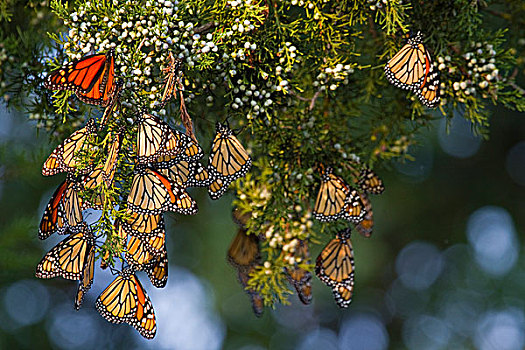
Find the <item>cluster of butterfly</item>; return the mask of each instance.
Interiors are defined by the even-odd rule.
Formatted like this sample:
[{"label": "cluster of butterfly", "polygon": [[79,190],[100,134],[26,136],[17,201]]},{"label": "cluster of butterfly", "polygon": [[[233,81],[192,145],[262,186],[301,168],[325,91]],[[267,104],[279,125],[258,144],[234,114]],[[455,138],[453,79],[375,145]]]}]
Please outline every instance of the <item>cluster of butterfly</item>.
[{"label": "cluster of butterfly", "polygon": [[[359,173],[357,184],[360,191],[347,185],[343,179],[333,174],[333,168],[326,168],[321,171],[321,184],[313,212],[314,217],[323,222],[327,222],[342,219],[349,221],[354,224],[357,231],[365,237],[370,237],[373,229],[373,215],[372,206],[367,194],[381,194],[384,190],[383,182],[374,172],[366,168]],[[345,308],[351,303],[353,292],[355,270],[352,244],[350,239],[351,231],[349,227],[338,233],[322,250],[316,261],[315,271],[320,280],[332,289],[336,302],[340,307]]]},{"label": "cluster of butterfly", "polygon": [[[150,339],[156,335],[155,315],[151,301],[135,274],[136,271],[145,271],[155,287],[162,288],[167,284],[168,266],[163,213],[167,210],[191,216],[198,212],[197,204],[185,190],[189,187],[207,187],[211,199],[219,199],[233,181],[245,175],[251,167],[251,159],[227,123],[217,123],[216,134],[212,144],[207,167],[199,163],[204,154],[195,139],[171,127],[165,122],[142,110],[135,119],[137,134],[132,153],[133,167],[133,178],[126,203],[126,216],[115,221],[117,253],[123,251],[128,264],[99,296],[95,306],[104,318],[113,323],[129,323],[143,336]],[[37,267],[36,276],[40,278],[60,277],[80,281],[74,305],[78,311],[85,295],[93,283],[96,245],[96,238],[90,227],[84,220],[82,211],[87,208],[104,209],[107,202],[102,189],[122,189],[122,184],[114,183],[125,127],[113,131],[105,162],[96,166],[80,161],[81,156],[87,159],[98,135],[97,131],[111,114],[123,83],[115,82],[113,50],[105,54],[91,55],[69,64],[52,73],[46,78],[45,87],[55,90],[69,90],[74,92],[81,101],[106,107],[98,129],[94,119],[68,137],[52,153],[44,163],[42,173],[46,176],[67,172],[66,178],[54,193],[46,208],[39,227],[39,239],[46,239],[54,233],[70,235],[47,253]],[[167,73],[164,99],[169,99],[176,89],[176,71],[180,62],[172,61]],[[102,258],[101,268],[107,268],[111,259],[108,250]],[[95,194],[91,197],[81,195],[82,191],[90,191]]]}]

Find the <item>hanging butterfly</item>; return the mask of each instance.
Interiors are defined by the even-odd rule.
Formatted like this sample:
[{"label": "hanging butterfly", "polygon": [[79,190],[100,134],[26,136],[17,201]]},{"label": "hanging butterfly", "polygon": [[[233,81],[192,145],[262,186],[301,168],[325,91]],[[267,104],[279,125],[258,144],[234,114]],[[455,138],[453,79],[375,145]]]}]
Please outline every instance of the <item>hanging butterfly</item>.
[{"label": "hanging butterfly", "polygon": [[[133,254],[134,250],[133,246],[141,246],[140,250],[145,249],[153,258],[157,258],[164,254],[166,250],[165,247],[165,231],[161,231],[159,230],[157,234],[153,235],[145,236],[133,236],[133,234],[128,232],[130,237],[128,242],[128,246],[127,253]],[[143,264],[142,263],[132,258],[138,264]]]},{"label": "hanging butterfly", "polygon": [[178,58],[174,58],[172,52],[169,52],[169,57],[170,63],[162,70],[165,75],[164,80],[165,82],[163,94],[161,100],[161,105],[164,105],[169,99],[175,95],[177,87],[178,80],[181,72],[180,69],[182,64],[182,60]]},{"label": "hanging butterfly", "polygon": [[168,278],[168,264],[167,253],[163,255],[146,264],[141,267],[147,274],[150,279],[152,285],[158,288],[163,288],[166,286]]},{"label": "hanging butterfly", "polygon": [[144,337],[148,339],[154,338],[156,333],[156,323],[154,310],[150,298],[135,275],[135,268],[132,266],[123,270],[107,288],[101,293],[96,302],[95,306],[99,313],[109,322],[118,324],[123,322],[131,325]]},{"label": "hanging butterfly", "polygon": [[42,175],[47,176],[54,175],[63,172],[73,173],[77,172],[84,174],[92,170],[88,167],[84,169],[78,169],[79,164],[77,161],[77,157],[79,153],[86,152],[92,139],[96,133],[96,128],[94,119],[90,119],[87,123],[86,126],[76,131],[63,141],[64,142],[55,149],[45,162],[42,169]]},{"label": "hanging butterfly", "polygon": [[137,138],[137,152],[138,162],[143,164],[166,161],[174,159],[179,160],[195,161],[203,157],[203,153],[201,147],[191,138],[179,131],[171,128],[168,124],[156,117],[147,113],[142,113],[137,120],[138,127]]},{"label": "hanging butterfly", "polygon": [[99,130],[103,128],[106,124],[109,118],[116,112],[118,105],[120,101],[120,97],[124,87],[124,84],[122,80],[118,80],[115,84],[115,88],[109,97],[106,107],[100,121]]},{"label": "hanging butterfly", "polygon": [[346,198],[350,192],[349,186],[339,177],[333,174],[333,169],[329,167],[322,171],[321,178],[321,184],[313,211],[313,214],[316,219],[325,222],[334,221],[341,217]]},{"label": "hanging butterfly", "polygon": [[110,49],[104,54],[89,55],[68,64],[48,75],[44,83],[44,87],[53,90],[66,90],[73,91],[81,101],[90,104],[107,106],[111,96],[115,88],[114,79],[114,49]]},{"label": "hanging butterfly", "polygon": [[244,211],[238,207],[234,207],[232,211],[232,216],[233,220],[241,229],[246,230],[248,221],[251,218],[252,214],[250,211]]},{"label": "hanging butterfly", "polygon": [[83,218],[82,213],[82,201],[78,193],[79,187],[78,183],[70,175],[66,180],[60,184],[47,205],[39,226],[39,239],[46,239],[54,233],[65,234],[68,230],[75,233],[82,229]]},{"label": "hanging butterfly", "polygon": [[351,302],[352,298],[354,282],[354,273],[355,269],[352,245],[350,238],[351,232],[349,228],[337,232],[336,238],[333,239],[326,245],[317,258],[315,272],[319,279],[328,286],[331,287],[336,301],[339,307],[344,308],[348,307]]},{"label": "hanging butterfly", "polygon": [[[302,268],[296,264],[293,268],[286,267],[285,270],[287,277],[289,281],[294,287],[301,302],[306,305],[310,304],[312,300],[312,290],[311,281],[312,275],[309,271]],[[307,243],[304,241],[300,241],[299,245],[295,249],[295,253],[296,261],[301,262],[308,264],[310,263],[310,257]]]},{"label": "hanging butterfly", "polygon": [[217,123],[216,128],[216,135],[213,141],[210,153],[208,165],[208,173],[213,180],[208,189],[209,196],[214,200],[221,197],[226,191],[231,183],[235,180],[246,175],[251,167],[251,160],[247,152],[235,135],[226,121],[226,124]]},{"label": "hanging butterfly", "polygon": [[440,99],[439,94],[439,80],[436,68],[432,61],[429,53],[423,44],[423,35],[419,30],[416,34],[409,37],[406,44],[402,47],[400,51],[391,58],[385,66],[385,74],[390,83],[402,89],[414,91],[422,103],[429,108],[434,108]]},{"label": "hanging butterfly", "polygon": [[142,214],[159,214],[165,211],[174,211],[186,215],[192,215],[196,214],[198,210],[196,202],[191,198],[184,188],[163,176],[153,169],[141,167],[137,167],[127,202],[129,210]]},{"label": "hanging butterfly", "polygon": [[365,167],[360,173],[358,183],[359,188],[366,193],[379,194],[383,193],[385,188],[381,179],[375,173],[375,172]]},{"label": "hanging butterfly", "polygon": [[363,203],[366,211],[366,215],[364,217],[363,221],[362,221],[356,225],[356,230],[363,236],[367,238],[371,237],[373,229],[374,222],[373,221],[373,214],[372,205],[369,197],[365,194],[361,192],[360,197]]},{"label": "hanging butterfly", "polygon": [[228,250],[227,257],[228,262],[235,268],[236,268],[239,282],[247,294],[250,296],[253,310],[256,316],[260,317],[264,310],[264,306],[263,299],[257,291],[247,287],[250,275],[260,263],[260,252],[257,235],[247,235],[245,230],[239,227],[237,234],[232,241]]},{"label": "hanging butterfly", "polygon": [[136,213],[128,210],[126,213],[126,217],[121,223],[124,229],[132,234],[137,237],[144,236],[156,235],[160,231],[165,231],[164,221],[162,214],[157,214],[153,215],[143,214]]},{"label": "hanging butterfly", "polygon": [[[110,188],[112,185],[117,166],[120,147],[122,142],[123,134],[119,131],[114,137],[108,149],[108,154],[104,164],[96,167],[90,174],[86,175],[82,181],[85,190],[95,190],[101,186],[104,182],[106,188]],[[84,208],[92,208],[102,210],[105,200],[100,190],[93,193],[93,198],[84,204]]]},{"label": "hanging butterfly", "polygon": [[65,239],[58,244],[46,254],[37,266],[36,271],[36,277],[46,279],[57,277],[59,276],[65,279],[76,280],[81,280],[83,277],[83,272],[88,261],[90,261],[90,255],[94,253],[94,237],[88,229],[86,224],[83,224],[83,230],[77,233],[72,233]]},{"label": "hanging butterfly", "polygon": [[366,213],[363,205],[356,190],[348,186],[343,179],[333,174],[333,169],[329,167],[322,171],[321,178],[321,184],[313,211],[314,217],[323,222],[333,221],[341,218],[356,223],[360,222]]},{"label": "hanging butterfly", "polygon": [[[78,287],[74,305],[76,310],[79,310],[83,302],[85,294],[88,292],[92,285],[94,277],[94,273],[95,269],[94,265],[95,261],[95,248],[94,243],[90,250],[84,267],[82,271],[82,277],[79,281],[79,285]],[[93,244],[94,242],[94,236],[93,238]]]},{"label": "hanging butterfly", "polygon": [[237,234],[232,241],[228,250],[227,257],[229,263],[234,267],[238,269],[244,267],[248,267],[257,263],[260,257],[259,247],[258,240],[257,236],[253,235],[247,235],[245,230],[239,229]]},{"label": "hanging butterfly", "polygon": [[366,214],[365,206],[359,194],[355,189],[351,188],[351,189],[345,200],[345,205],[342,212],[341,218],[349,221],[355,224],[362,222]]},{"label": "hanging butterfly", "polygon": [[168,161],[155,164],[155,167],[161,174],[179,184],[184,188],[191,187],[205,187],[209,186],[210,182],[208,171],[203,165],[196,161],[194,162],[190,162],[183,160],[178,162]]},{"label": "hanging butterfly", "polygon": [[239,282],[245,291],[250,297],[253,311],[256,317],[261,317],[264,311],[264,301],[261,295],[257,291],[253,289],[248,287],[248,282],[250,279],[250,274],[255,270],[256,266],[251,266],[247,268],[242,268],[238,270],[238,278]]}]

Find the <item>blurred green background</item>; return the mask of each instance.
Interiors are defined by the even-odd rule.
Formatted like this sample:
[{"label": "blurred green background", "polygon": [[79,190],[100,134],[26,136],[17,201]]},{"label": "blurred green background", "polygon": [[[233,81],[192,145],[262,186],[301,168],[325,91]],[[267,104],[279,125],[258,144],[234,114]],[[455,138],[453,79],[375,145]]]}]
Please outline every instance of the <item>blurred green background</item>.
[{"label": "blurred green background", "polygon": [[[48,200],[63,176],[44,178],[40,173],[41,165],[53,147],[46,134],[40,133],[26,117],[1,108],[0,114],[0,295],[0,348],[76,348],[233,349],[454,349],[467,348],[490,349],[525,349],[525,255],[521,245],[525,221],[525,126],[523,114],[495,111],[488,142],[471,135],[470,126],[463,118],[454,118],[447,135],[445,120],[436,120],[434,128],[421,135],[419,146],[411,149],[416,161],[391,165],[392,169],[376,169],[386,183],[385,194],[372,198],[376,225],[371,239],[353,235],[356,266],[355,299],[347,310],[338,309],[328,288],[313,277],[314,300],[310,306],[303,306],[293,294],[290,306],[279,305],[275,310],[267,309],[259,320],[252,313],[249,298],[237,283],[235,272],[226,262],[226,251],[237,230],[231,219],[231,194],[213,203],[201,188],[193,192],[201,210],[196,217],[167,216],[170,277],[166,289],[154,289],[144,274],[140,277],[153,302],[157,317],[158,331],[155,340],[145,341],[129,325],[113,325],[101,318],[94,308],[94,300],[112,279],[111,273],[96,268],[94,285],[79,312],[72,307],[77,283],[60,279],[38,280],[34,277],[35,266],[46,252],[63,237],[52,237],[47,242],[37,239],[37,226]],[[314,260],[322,246],[316,246],[311,253]]]}]

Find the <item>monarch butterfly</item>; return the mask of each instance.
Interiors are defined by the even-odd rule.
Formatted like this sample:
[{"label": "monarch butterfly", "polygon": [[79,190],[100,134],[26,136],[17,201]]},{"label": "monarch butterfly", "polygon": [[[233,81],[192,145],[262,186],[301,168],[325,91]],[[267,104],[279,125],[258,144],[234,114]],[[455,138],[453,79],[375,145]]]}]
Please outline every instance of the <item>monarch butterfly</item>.
[{"label": "monarch butterfly", "polygon": [[337,232],[336,238],[333,239],[326,245],[317,258],[315,272],[322,282],[331,287],[337,303],[339,307],[346,308],[351,303],[354,283],[354,273],[355,269],[352,245],[350,240],[351,232],[349,228]]},{"label": "monarch butterfly", "polygon": [[230,264],[238,269],[244,267],[250,266],[257,262],[260,257],[259,247],[258,242],[258,238],[254,235],[247,235],[245,230],[239,229],[237,234],[232,241],[228,250],[227,257]]},{"label": "monarch butterfly", "polygon": [[36,277],[47,279],[59,276],[71,280],[81,280],[87,263],[90,259],[90,255],[94,253],[94,237],[88,229],[85,223],[81,232],[71,234],[48,252],[43,258],[37,266],[36,271]]},{"label": "monarch butterfly", "polygon": [[342,213],[341,217],[355,224],[360,223],[365,218],[366,212],[365,206],[359,194],[356,190],[352,188],[345,201],[345,206]]},{"label": "monarch butterfly", "polygon": [[[312,300],[312,293],[311,280],[312,276],[310,272],[297,265],[292,268],[286,267],[285,269],[289,281],[294,287],[301,302],[306,305],[310,304]],[[307,244],[303,241],[300,241],[300,244],[297,246],[295,256],[300,259],[301,262],[309,263],[309,253]]]},{"label": "monarch butterfly", "polygon": [[46,239],[54,233],[65,234],[67,230],[74,232],[78,232],[82,227],[83,218],[81,209],[82,207],[82,201],[78,194],[78,184],[72,178],[68,177],[65,181],[61,183],[52,196],[45,210],[39,226],[39,239]]},{"label": "monarch butterfly", "polygon": [[232,212],[232,216],[233,220],[241,229],[246,230],[247,226],[246,226],[248,221],[251,217],[252,215],[250,211],[243,212],[242,210],[237,207],[235,207]]},{"label": "monarch butterfly", "polygon": [[[140,237],[134,236],[130,233],[130,238],[128,242],[128,249],[127,253],[129,253],[132,255],[131,259],[135,260],[139,265],[144,263],[133,258],[133,255],[140,254],[139,252],[145,249],[152,257],[157,258],[165,253],[165,231],[159,230],[157,234],[148,236],[144,236]],[[135,251],[139,251],[136,254]]]},{"label": "monarch butterfly", "polygon": [[202,158],[203,152],[199,145],[189,137],[182,133],[169,127],[167,123],[152,115],[143,112],[137,119],[138,128],[137,139],[137,154],[139,163],[150,163],[171,160],[178,156],[177,161],[182,160],[197,160]]},{"label": "monarch butterfly", "polygon": [[217,122],[216,127],[216,135],[213,141],[209,158],[208,167],[208,171],[212,180],[208,190],[210,197],[215,200],[221,197],[225,192],[233,181],[245,175],[249,170],[251,166],[251,160],[246,150],[235,136],[227,123],[223,124]]},{"label": "monarch butterfly", "polygon": [[84,295],[88,292],[92,285],[94,276],[95,251],[94,246],[90,250],[88,257],[82,272],[82,277],[79,281],[79,285],[77,291],[77,295],[75,299],[75,309],[79,310],[82,304],[84,299]]},{"label": "monarch butterfly", "polygon": [[327,168],[322,171],[321,184],[313,211],[314,217],[323,222],[333,221],[342,218],[357,223],[361,221],[366,213],[363,204],[360,199],[356,190],[350,187],[339,177],[333,174],[333,168]]},{"label": "monarch butterfly", "polygon": [[132,185],[127,201],[129,210],[142,214],[159,214],[165,211],[171,210],[186,215],[194,215],[198,212],[197,204],[181,186],[168,179],[154,170],[149,168],[138,167]]},{"label": "monarch butterfly", "polygon": [[333,169],[329,167],[322,171],[321,180],[321,184],[313,211],[313,214],[315,218],[323,222],[334,221],[341,217],[343,208],[345,204],[345,200],[350,191],[350,189],[346,183],[339,177],[333,174]]},{"label": "monarch butterfly", "polygon": [[74,92],[81,101],[91,104],[106,106],[115,87],[114,82],[114,50],[110,49],[107,53],[103,54],[88,55],[79,60],[72,62],[53,72],[47,77],[44,83],[44,87],[54,90],[69,90]]},{"label": "monarch butterfly", "polygon": [[117,103],[119,102],[120,96],[124,86],[124,84],[122,80],[118,80],[115,84],[115,88],[114,90],[109,97],[109,99],[107,103],[107,105],[101,118],[99,129],[103,127],[106,123],[109,117],[116,111]]},{"label": "monarch butterfly", "polygon": [[[123,136],[121,132],[118,132],[114,137],[112,142],[109,147],[108,154],[104,164],[96,167],[90,174],[86,175],[82,182],[83,182],[84,189],[95,189],[105,183],[106,187],[111,187],[117,166],[117,160]],[[102,209],[104,203],[104,199],[100,193],[94,195],[95,199],[85,204],[85,207],[89,207],[97,209]]]},{"label": "monarch butterfly", "polygon": [[360,196],[363,203],[366,211],[366,215],[364,217],[363,221],[356,225],[356,230],[363,236],[369,238],[372,234],[374,221],[373,223],[373,216],[372,205],[370,200],[366,194],[362,193],[361,192]]},{"label": "monarch butterfly", "polygon": [[95,306],[98,311],[107,321],[118,324],[124,322],[129,324],[135,328],[142,336],[148,339],[154,338],[156,333],[156,323],[154,310],[150,298],[135,275],[135,267],[131,266],[123,270],[115,279],[100,295],[97,299]]},{"label": "monarch butterfly", "polygon": [[361,171],[359,178],[358,185],[361,190],[365,192],[365,193],[380,194],[384,191],[385,187],[384,188],[383,181],[371,170],[366,168]]},{"label": "monarch butterfly", "polygon": [[87,123],[86,126],[76,131],[67,138],[62,144],[57,147],[47,159],[43,165],[42,174],[46,176],[54,175],[61,172],[75,173],[78,169],[80,173],[86,173],[90,171],[89,167],[85,169],[80,170],[76,167],[79,165],[76,158],[81,151],[86,151],[89,145],[89,141],[96,133],[96,128],[94,119],[90,119]]},{"label": "monarch butterfly", "polygon": [[252,307],[254,313],[257,317],[261,317],[264,311],[264,301],[261,295],[255,290],[249,287],[248,286],[248,282],[250,278],[250,273],[255,270],[255,266],[251,266],[247,268],[242,268],[238,270],[238,279],[241,285],[244,289],[246,293],[250,296]]},{"label": "monarch butterfly", "polygon": [[169,161],[155,164],[155,168],[164,176],[178,183],[185,188],[190,187],[205,187],[209,186],[210,180],[208,172],[204,166],[198,162],[189,162],[185,160],[182,160],[177,162]]},{"label": "monarch butterfly", "polygon": [[147,274],[151,282],[155,287],[159,288],[163,288],[166,286],[168,277],[168,264],[167,253],[159,257],[153,260],[153,261],[142,266],[142,268]]},{"label": "monarch butterfly", "polygon": [[155,235],[160,230],[165,230],[164,225],[162,214],[151,215],[145,214],[141,214],[133,212],[129,210],[126,212],[127,216],[121,223],[121,224],[125,230],[136,236],[144,236]]},{"label": "monarch butterfly", "polygon": [[161,101],[163,105],[175,94],[176,88],[176,84],[179,78],[180,68],[182,64],[182,60],[178,58],[174,58],[170,51],[169,56],[170,62],[167,67],[163,69],[163,73],[165,73],[165,84],[163,93]]},{"label": "monarch butterfly", "polygon": [[439,81],[435,67],[431,59],[428,51],[423,44],[423,35],[419,30],[416,34],[409,37],[406,43],[397,54],[392,57],[385,66],[385,73],[388,80],[394,85],[402,89],[414,91],[422,103],[429,108],[434,108],[439,101]]}]

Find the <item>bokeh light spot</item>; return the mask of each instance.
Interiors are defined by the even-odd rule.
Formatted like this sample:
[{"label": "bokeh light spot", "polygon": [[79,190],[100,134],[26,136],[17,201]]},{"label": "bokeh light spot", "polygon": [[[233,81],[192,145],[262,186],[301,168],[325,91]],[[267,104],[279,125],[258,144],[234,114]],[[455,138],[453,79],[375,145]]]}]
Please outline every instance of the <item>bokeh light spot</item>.
[{"label": "bokeh light spot", "polygon": [[339,349],[358,350],[378,350],[387,349],[389,342],[389,338],[385,326],[381,320],[375,315],[367,313],[357,313],[347,318],[341,326],[339,337]]},{"label": "bokeh light spot", "polygon": [[507,155],[506,163],[506,167],[507,171],[512,179],[518,184],[525,187],[525,141],[521,141],[514,146],[510,149]]},{"label": "bokeh light spot", "polygon": [[410,243],[404,247],[397,257],[396,262],[396,271],[405,287],[414,290],[423,290],[431,286],[441,273],[443,266],[443,259],[439,250],[433,244],[417,241]]},{"label": "bokeh light spot", "polygon": [[517,260],[519,251],[519,244],[517,240],[513,222],[509,213],[503,208],[491,206],[486,206],[475,211],[469,218],[467,226],[467,236],[470,244],[474,250],[475,259],[479,266],[486,272],[493,275],[502,275],[508,272],[515,264]]},{"label": "bokeh light spot", "polygon": [[508,309],[501,311],[488,311],[480,320],[478,324],[475,341],[476,347],[481,350],[514,350],[523,349],[525,345],[524,318],[523,311],[516,309]]},{"label": "bokeh light spot", "polygon": [[[453,118],[448,122],[446,118],[442,118],[440,125],[437,129],[438,131],[438,141],[443,151],[452,156],[459,158],[467,158],[472,156],[479,150],[482,140],[480,137],[474,135],[472,131],[472,123],[466,119],[457,115],[456,111]],[[447,131],[447,123],[450,123]]]},{"label": "bokeh light spot", "polygon": [[20,326],[25,326],[33,324],[39,321],[44,317],[49,305],[49,295],[46,287],[43,286],[40,282],[28,280],[23,280],[14,283],[9,286],[5,292],[4,297],[4,306],[7,313],[11,318],[13,322]]}]

